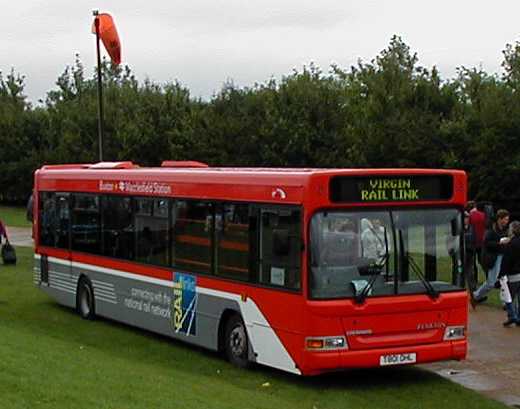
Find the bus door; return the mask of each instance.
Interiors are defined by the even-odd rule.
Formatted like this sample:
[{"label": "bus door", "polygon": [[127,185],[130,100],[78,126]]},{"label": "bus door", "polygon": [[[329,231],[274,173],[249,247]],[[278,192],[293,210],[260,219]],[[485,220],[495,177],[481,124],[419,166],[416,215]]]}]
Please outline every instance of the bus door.
[{"label": "bus door", "polygon": [[[71,274],[71,267],[70,262],[71,258],[70,245],[70,193],[41,192],[39,196],[39,207],[38,230],[37,234],[39,235],[38,246],[38,251],[41,257],[40,260],[41,281],[48,285],[49,283],[49,270],[58,277],[59,275],[68,281]],[[49,263],[49,256],[61,261]],[[52,253],[48,251],[52,249]]]}]

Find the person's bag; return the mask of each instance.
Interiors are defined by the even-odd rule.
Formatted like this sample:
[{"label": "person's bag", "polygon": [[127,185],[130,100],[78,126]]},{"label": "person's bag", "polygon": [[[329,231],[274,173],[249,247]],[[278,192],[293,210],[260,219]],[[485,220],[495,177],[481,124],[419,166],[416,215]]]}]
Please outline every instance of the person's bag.
[{"label": "person's bag", "polygon": [[506,303],[510,303],[512,302],[512,298],[508,285],[508,280],[506,276],[504,276],[499,279],[500,287],[500,298],[502,302]]},{"label": "person's bag", "polygon": [[17,259],[16,254],[15,248],[8,242],[10,241],[6,241],[6,243],[2,246],[1,250],[1,254],[2,258],[4,264],[16,264]]}]

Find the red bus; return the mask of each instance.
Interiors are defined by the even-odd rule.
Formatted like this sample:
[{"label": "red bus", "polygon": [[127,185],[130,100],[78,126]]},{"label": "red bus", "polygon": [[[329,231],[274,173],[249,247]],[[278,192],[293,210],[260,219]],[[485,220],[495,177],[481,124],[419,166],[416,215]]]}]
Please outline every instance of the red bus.
[{"label": "red bus", "polygon": [[165,162],[158,168],[141,168],[130,162],[107,162],[95,164],[44,166],[36,172],[34,191],[35,284],[59,303],[76,309],[83,318],[106,317],[214,350],[222,350],[232,363],[244,367],[255,362],[297,374],[310,375],[346,368],[409,364],[466,358],[468,301],[463,282],[463,206],[466,201],[466,176],[463,171],[412,169],[308,169],[212,168],[197,162]]}]

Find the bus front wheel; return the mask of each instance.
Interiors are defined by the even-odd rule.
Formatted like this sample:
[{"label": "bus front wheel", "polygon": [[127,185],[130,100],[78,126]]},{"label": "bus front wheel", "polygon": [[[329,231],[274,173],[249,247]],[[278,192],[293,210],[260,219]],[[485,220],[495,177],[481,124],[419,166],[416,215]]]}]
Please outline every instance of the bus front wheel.
[{"label": "bus front wheel", "polygon": [[94,295],[91,283],[87,278],[83,277],[80,281],[78,285],[77,302],[77,309],[79,314],[82,318],[92,320],[95,316],[95,310]]},{"label": "bus front wheel", "polygon": [[250,363],[248,357],[249,343],[244,322],[239,315],[234,315],[227,321],[225,335],[225,353],[228,360],[230,362],[234,365],[243,368],[249,367]]}]

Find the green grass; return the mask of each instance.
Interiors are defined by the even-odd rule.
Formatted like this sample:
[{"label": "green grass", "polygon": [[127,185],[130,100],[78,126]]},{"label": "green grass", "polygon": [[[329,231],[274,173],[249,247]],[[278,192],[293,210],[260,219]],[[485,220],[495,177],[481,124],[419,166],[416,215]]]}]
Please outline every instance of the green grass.
[{"label": "green grass", "polygon": [[11,227],[31,227],[31,223],[26,220],[26,209],[23,207],[18,207],[0,206],[0,218],[8,228]]},{"label": "green grass", "polygon": [[32,285],[32,249],[18,247],[18,266],[0,266],[0,408],[108,408],[224,408],[329,409],[350,408],[505,408],[502,404],[488,399],[436,375],[414,367],[343,372],[314,378],[301,378],[264,367],[242,370],[233,367],[216,354],[143,331],[102,319],[93,322],[80,319],[73,310],[60,306]]}]

